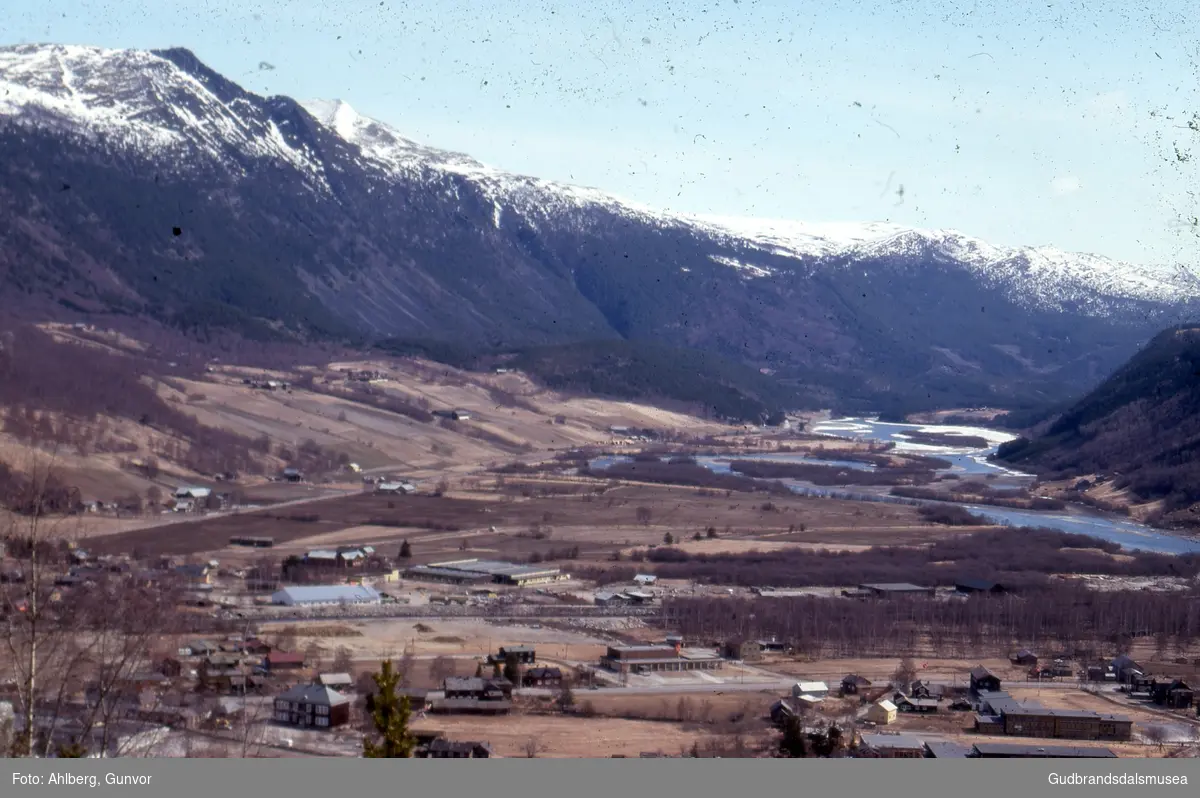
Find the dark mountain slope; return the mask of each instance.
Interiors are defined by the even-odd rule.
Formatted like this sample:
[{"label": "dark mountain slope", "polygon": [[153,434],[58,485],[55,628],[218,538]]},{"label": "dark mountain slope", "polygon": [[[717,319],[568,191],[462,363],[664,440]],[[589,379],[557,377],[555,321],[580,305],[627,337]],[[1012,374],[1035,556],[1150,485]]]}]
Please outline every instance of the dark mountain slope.
[{"label": "dark mountain slope", "polygon": [[458,154],[423,147],[340,103],[306,103],[248,93],[182,49],[147,52],[50,45],[0,47],[0,311],[29,316],[126,314],[201,333],[228,328],[251,336],[367,342],[392,338],[418,339],[472,352],[524,351],[530,347],[624,340],[706,352],[774,373],[800,404],[892,413],[941,406],[992,404],[1013,407],[1060,400],[1111,371],[1156,330],[1196,315],[1200,292],[1194,279],[1041,248],[1001,249],[953,231],[915,231],[875,222],[829,230],[792,223],[698,219],[653,211],[596,191],[498,172]]},{"label": "dark mountain slope", "polygon": [[1113,375],[1051,423],[1044,433],[1031,440],[1022,438],[1000,447],[998,459],[1055,478],[1100,474],[1112,476],[1116,488],[1126,488],[1141,500],[1165,499],[1164,513],[1170,514],[1200,501],[1200,328],[1184,326],[1162,332]]}]

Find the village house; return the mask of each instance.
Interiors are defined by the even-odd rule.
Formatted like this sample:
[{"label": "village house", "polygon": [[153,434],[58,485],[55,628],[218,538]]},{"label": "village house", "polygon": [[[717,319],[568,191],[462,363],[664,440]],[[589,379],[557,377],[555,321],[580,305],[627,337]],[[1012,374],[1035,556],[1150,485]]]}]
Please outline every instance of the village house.
[{"label": "village house", "polygon": [[822,681],[802,681],[794,684],[792,688],[793,697],[797,697],[803,695],[807,695],[822,699],[828,696],[830,691],[827,683]]},{"label": "village house", "polygon": [[868,708],[865,715],[867,720],[878,725],[887,725],[895,722],[897,718],[897,706],[892,702],[886,699],[882,699],[871,704]]},{"label": "village house", "polygon": [[1034,667],[1038,665],[1038,656],[1028,649],[1023,649],[1010,655],[1010,661],[1015,665]]},{"label": "village house", "polygon": [[762,650],[757,641],[735,638],[725,641],[722,647],[722,656],[728,660],[737,661],[755,661],[762,658]]},{"label": "village house", "polygon": [[343,725],[350,720],[350,700],[333,689],[319,685],[298,685],[275,697],[273,719],[279,723],[301,727],[332,728]]},{"label": "village house", "polygon": [[347,673],[325,673],[318,675],[317,682],[318,684],[338,690],[347,690],[353,686],[353,680],[351,674]]},{"label": "village house", "polygon": [[493,754],[491,748],[487,742],[464,741],[454,741],[438,739],[431,742],[425,750],[424,757],[429,758],[490,758]]},{"label": "village house", "polygon": [[972,748],[950,741],[931,741],[927,740],[925,743],[926,758],[942,758],[946,759],[967,758],[973,756]]},{"label": "village house", "polygon": [[1116,681],[1122,684],[1129,684],[1145,674],[1144,669],[1135,661],[1130,657],[1126,655],[1120,655],[1110,660],[1109,669],[1115,676]]},{"label": "village house", "polygon": [[499,648],[497,655],[489,655],[488,660],[488,664],[505,664],[510,656],[515,657],[518,664],[525,665],[536,663],[536,651],[533,646],[521,645],[515,645],[513,646],[503,646]]},{"label": "village house", "polygon": [[926,713],[936,713],[939,709],[939,702],[938,698],[926,697],[909,696],[897,691],[893,696],[892,700],[898,710],[903,712]]},{"label": "village house", "polygon": [[977,579],[966,579],[956,582],[955,587],[956,592],[966,595],[978,594],[991,595],[1000,595],[1008,592],[1008,589],[1003,585],[989,580]]},{"label": "village house", "polygon": [[993,674],[986,668],[979,666],[970,671],[969,677],[970,691],[977,694],[984,692],[999,692],[1001,689],[1001,682],[999,678]]},{"label": "village house", "polygon": [[304,653],[296,652],[290,652],[272,651],[263,658],[263,667],[267,672],[272,673],[287,671],[293,671],[303,669],[305,662]]},{"label": "village house", "polygon": [[178,651],[179,656],[188,657],[202,657],[219,652],[219,645],[208,641],[196,640],[188,643],[180,647]]},{"label": "village house", "polygon": [[1187,709],[1193,706],[1195,699],[1195,692],[1187,683],[1179,679],[1175,679],[1168,682],[1152,682],[1150,690],[1151,699],[1155,704],[1171,709]]},{"label": "village house", "polygon": [[500,714],[508,713],[512,706],[511,698],[513,685],[506,679],[497,679],[449,677],[443,682],[443,698],[431,700],[431,710],[435,712],[458,712]]},{"label": "village house", "polygon": [[173,569],[176,576],[182,579],[188,585],[211,585],[211,570],[209,566],[204,564],[185,564],[177,566]]},{"label": "village house", "polygon": [[522,676],[524,687],[558,687],[562,685],[563,681],[563,674],[561,669],[554,667],[535,667],[527,670]]},{"label": "village house", "polygon": [[880,733],[862,733],[855,754],[860,757],[881,758],[924,758],[925,750],[923,741],[910,734]]},{"label": "village house", "polygon": [[871,687],[872,682],[864,677],[854,674],[848,674],[841,680],[841,695],[857,695],[862,691]]},{"label": "village house", "polygon": [[304,481],[304,474],[298,469],[289,467],[283,470],[281,476],[286,482],[297,483]]}]

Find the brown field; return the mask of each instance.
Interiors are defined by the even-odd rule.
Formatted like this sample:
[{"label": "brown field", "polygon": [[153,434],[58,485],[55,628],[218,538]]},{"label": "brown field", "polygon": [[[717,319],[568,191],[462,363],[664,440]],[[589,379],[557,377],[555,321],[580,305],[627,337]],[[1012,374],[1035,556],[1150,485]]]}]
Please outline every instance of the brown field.
[{"label": "brown field", "polygon": [[[231,535],[273,536],[278,547],[271,554],[284,554],[319,545],[354,543],[395,546],[407,538],[413,547],[415,563],[460,556],[498,556],[517,560],[569,544],[579,546],[582,559],[604,562],[615,548],[660,544],[667,531],[682,542],[714,525],[721,541],[767,540],[770,548],[819,544],[846,546],[926,543],[940,536],[962,534],[965,530],[922,524],[912,507],[799,497],[774,497],[767,510],[764,496],[752,494],[705,495],[693,488],[633,485],[608,488],[602,496],[591,493],[605,484],[581,479],[552,488],[545,483],[523,483],[510,479],[500,487],[480,479],[477,489],[460,488],[441,498],[425,495],[388,497],[359,493],[274,509],[239,513],[119,532],[95,540],[92,547],[103,552],[141,551],[166,554],[218,556],[225,562],[263,554],[226,547]],[[650,509],[649,524],[638,523],[639,507]],[[533,539],[534,524],[548,533],[544,539]],[[728,548],[755,547],[753,543],[725,543]],[[550,490],[571,490],[572,494],[538,495]],[[714,541],[702,541],[700,547],[723,545]]]},{"label": "brown field", "polygon": [[680,724],[662,722],[605,718],[590,718],[556,715],[534,715],[499,717],[431,716],[414,723],[414,729],[442,730],[451,739],[488,741],[499,756],[524,757],[527,743],[533,738],[540,748],[539,757],[556,758],[602,758],[617,755],[636,757],[645,751],[677,756],[695,743],[701,745],[715,735],[702,727],[686,728]]},{"label": "brown field", "polygon": [[[302,649],[313,641],[331,652],[339,646],[348,648],[355,659],[370,664],[387,657],[397,657],[407,652],[418,657],[445,655],[470,659],[474,671],[474,658],[484,657],[505,645],[535,645],[538,650],[539,661],[562,663],[596,661],[602,653],[607,641],[585,631],[567,630],[543,626],[539,629],[515,624],[497,624],[475,619],[383,619],[350,623],[331,622],[298,625],[287,623],[261,624],[264,636],[277,636],[288,626],[297,632],[297,648]],[[360,634],[348,637],[332,637],[321,634],[321,629],[347,627]]]}]

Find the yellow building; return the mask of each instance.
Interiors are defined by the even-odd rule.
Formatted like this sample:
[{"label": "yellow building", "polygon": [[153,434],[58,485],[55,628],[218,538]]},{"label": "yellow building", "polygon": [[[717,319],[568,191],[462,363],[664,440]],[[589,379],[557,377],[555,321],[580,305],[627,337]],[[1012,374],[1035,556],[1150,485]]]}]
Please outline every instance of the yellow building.
[{"label": "yellow building", "polygon": [[869,707],[866,713],[866,719],[878,725],[888,725],[896,721],[897,717],[897,708],[895,704],[886,698],[876,702]]}]

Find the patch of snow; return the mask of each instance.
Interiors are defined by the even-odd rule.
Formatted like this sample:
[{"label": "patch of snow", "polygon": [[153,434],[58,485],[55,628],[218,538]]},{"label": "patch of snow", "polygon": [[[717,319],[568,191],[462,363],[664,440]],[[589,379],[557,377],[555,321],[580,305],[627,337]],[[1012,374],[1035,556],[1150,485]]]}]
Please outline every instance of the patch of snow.
[{"label": "patch of snow", "polygon": [[710,259],[716,263],[730,267],[740,272],[744,277],[751,278],[757,278],[768,277],[774,274],[774,270],[743,262],[736,259],[717,255],[711,255]]}]

